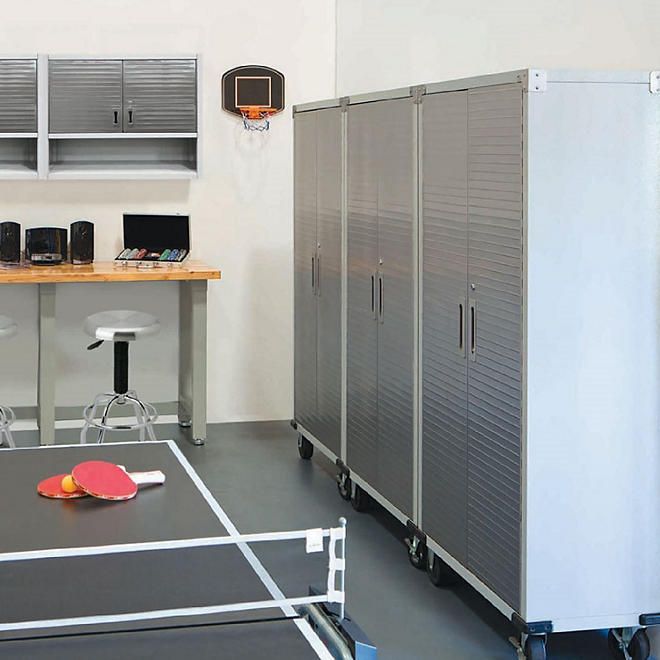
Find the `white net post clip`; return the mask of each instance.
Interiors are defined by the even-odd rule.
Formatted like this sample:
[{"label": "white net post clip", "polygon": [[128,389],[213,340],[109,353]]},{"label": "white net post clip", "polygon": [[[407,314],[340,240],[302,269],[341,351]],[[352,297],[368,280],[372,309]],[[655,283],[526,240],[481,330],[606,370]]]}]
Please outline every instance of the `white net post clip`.
[{"label": "white net post clip", "polygon": [[[340,607],[340,619],[343,619],[345,615],[345,582],[346,560],[346,529],[347,521],[343,517],[339,519],[340,528],[330,528],[330,539],[328,552],[329,556],[328,577],[327,593],[329,602],[339,603]],[[337,553],[337,545],[340,547]]]}]

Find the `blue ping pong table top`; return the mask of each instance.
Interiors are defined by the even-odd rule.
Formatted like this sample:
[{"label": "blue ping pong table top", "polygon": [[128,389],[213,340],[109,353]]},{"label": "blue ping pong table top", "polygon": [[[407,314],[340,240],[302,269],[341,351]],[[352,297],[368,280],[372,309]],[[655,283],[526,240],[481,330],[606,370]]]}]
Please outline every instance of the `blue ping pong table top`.
[{"label": "blue ping pong table top", "polygon": [[[9,553],[90,546],[165,541],[237,534],[236,528],[173,441],[42,447],[0,451],[0,559]],[[283,598],[281,593],[254,554],[235,545],[222,546],[21,561],[0,561],[0,592],[2,598],[1,623],[85,616]],[[0,631],[0,658],[96,658],[225,658],[286,658],[291,660],[332,657],[305,619],[288,617],[280,607],[262,611],[182,620],[169,620],[38,630]],[[73,465],[85,460],[105,460],[124,465],[130,471],[162,470],[167,476],[166,485],[142,489],[134,501],[106,502],[88,498],[67,501],[51,500],[38,496],[35,485],[46,476],[69,472]]]}]

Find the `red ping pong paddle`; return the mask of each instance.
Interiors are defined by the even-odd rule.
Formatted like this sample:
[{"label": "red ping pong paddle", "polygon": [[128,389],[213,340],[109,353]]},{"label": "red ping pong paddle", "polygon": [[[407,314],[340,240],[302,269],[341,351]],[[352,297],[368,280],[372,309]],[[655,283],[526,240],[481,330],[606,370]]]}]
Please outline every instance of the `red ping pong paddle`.
[{"label": "red ping pong paddle", "polygon": [[165,476],[161,471],[141,472],[128,474],[121,467],[107,461],[86,461],[75,466],[71,473],[73,480],[80,490],[97,498],[116,501],[132,499],[137,493],[138,485],[155,484],[161,484],[165,482]]},{"label": "red ping pong paddle", "polygon": [[65,474],[60,474],[45,479],[39,482],[37,486],[37,492],[44,497],[55,499],[74,499],[88,496],[86,492],[79,489],[72,492],[68,492],[62,489],[62,479],[68,475]]}]

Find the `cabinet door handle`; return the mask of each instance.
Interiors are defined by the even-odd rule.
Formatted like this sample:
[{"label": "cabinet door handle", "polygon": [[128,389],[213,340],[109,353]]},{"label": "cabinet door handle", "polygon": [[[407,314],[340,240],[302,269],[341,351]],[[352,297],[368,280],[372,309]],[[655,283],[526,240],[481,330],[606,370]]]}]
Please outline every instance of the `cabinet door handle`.
[{"label": "cabinet door handle", "polygon": [[113,109],[113,123],[116,127],[119,123],[119,111],[115,109],[114,111]]},{"label": "cabinet door handle", "polygon": [[134,110],[133,109],[129,109],[128,112],[128,123],[129,125],[133,125]]},{"label": "cabinet door handle", "polygon": [[464,357],[466,356],[465,343],[465,329],[466,325],[465,312],[465,299],[463,299],[458,303],[459,313],[459,317],[458,321],[459,325],[458,330],[458,343],[459,353]]},{"label": "cabinet door handle", "polygon": [[316,276],[316,294],[320,297],[321,291],[321,255],[317,251],[316,262],[317,273]]},{"label": "cabinet door handle", "polygon": [[316,295],[316,260],[314,255],[312,255],[311,260],[311,284],[312,290],[314,295]]},{"label": "cabinet door handle", "polygon": [[379,283],[379,315],[380,323],[384,323],[384,277],[382,273],[379,273],[378,279]]},{"label": "cabinet door handle", "polygon": [[375,298],[376,294],[375,289],[375,283],[376,275],[374,272],[371,276],[371,310],[373,318],[375,319],[377,318],[376,309],[376,303]]},{"label": "cabinet door handle", "polygon": [[477,308],[475,300],[471,300],[470,303],[470,358],[472,361],[476,361],[477,347]]}]

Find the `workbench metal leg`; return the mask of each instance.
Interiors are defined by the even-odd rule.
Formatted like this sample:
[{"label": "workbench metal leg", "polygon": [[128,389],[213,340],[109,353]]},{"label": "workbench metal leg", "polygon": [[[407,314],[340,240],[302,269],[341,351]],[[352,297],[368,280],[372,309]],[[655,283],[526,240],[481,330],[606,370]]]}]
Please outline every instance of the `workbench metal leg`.
[{"label": "workbench metal leg", "polygon": [[40,432],[40,445],[53,445],[55,441],[55,401],[56,379],[56,325],[55,321],[56,303],[56,285],[52,283],[38,285],[39,295],[39,353],[38,366],[37,421]]},{"label": "workbench metal leg", "polygon": [[180,292],[179,311],[180,315],[179,354],[179,403],[178,414],[180,426],[191,427],[191,436],[194,444],[201,445],[206,441],[207,365],[207,280],[180,282]]}]

